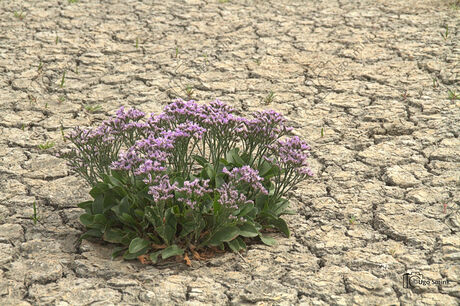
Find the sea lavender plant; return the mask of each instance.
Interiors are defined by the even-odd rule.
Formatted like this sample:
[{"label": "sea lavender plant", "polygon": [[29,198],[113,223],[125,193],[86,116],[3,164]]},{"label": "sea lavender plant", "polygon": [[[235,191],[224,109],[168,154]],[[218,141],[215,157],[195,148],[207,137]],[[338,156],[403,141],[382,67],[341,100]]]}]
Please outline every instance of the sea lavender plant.
[{"label": "sea lavender plant", "polygon": [[79,218],[88,230],[81,238],[95,237],[121,245],[113,252],[113,257],[121,255],[128,260],[149,253],[151,262],[156,262],[160,255],[164,259],[190,250],[194,251],[211,246],[217,246],[223,249],[227,246],[234,252],[246,248],[245,239],[259,237],[265,244],[273,244],[273,239],[263,234],[266,228],[274,227],[289,236],[289,229],[281,216],[288,213],[288,202],[283,196],[301,181],[313,175],[307,163],[309,146],[298,137],[283,139],[291,130],[283,116],[273,111],[254,112],[250,119],[234,115],[234,109],[218,100],[201,106],[192,100],[184,101],[179,99],[166,106],[161,115],[150,114],[145,120],[145,113],[135,109],[125,110],[122,106],[114,116],[96,128],[84,129],[77,127],[67,137],[73,145],[69,152],[62,155],[68,162],[72,170],[84,178],[92,188],[90,194],[94,200],[78,204],[86,212]]}]

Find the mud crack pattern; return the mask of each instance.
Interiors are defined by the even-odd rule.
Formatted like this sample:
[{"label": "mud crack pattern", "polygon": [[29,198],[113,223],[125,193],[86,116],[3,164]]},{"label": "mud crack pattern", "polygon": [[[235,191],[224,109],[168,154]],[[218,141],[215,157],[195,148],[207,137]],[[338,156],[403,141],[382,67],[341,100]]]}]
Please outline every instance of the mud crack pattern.
[{"label": "mud crack pattern", "polygon": [[[0,1],[0,248],[0,305],[127,305],[174,304],[341,305],[458,305],[460,295],[459,178],[460,161],[459,2],[454,0],[418,1],[413,0],[267,1],[256,0],[160,1],[111,0],[103,1],[4,1]],[[110,261],[111,245],[76,241],[83,229],[78,220],[81,210],[74,204],[86,200],[88,188],[80,178],[70,175],[65,164],[54,156],[65,145],[61,133],[77,125],[87,126],[107,118],[121,105],[131,105],[148,112],[158,112],[174,98],[188,96],[206,103],[218,97],[246,115],[255,110],[272,109],[283,113],[313,148],[312,166],[317,175],[292,193],[292,205],[300,214],[287,218],[294,236],[288,239],[275,234],[280,244],[273,248],[255,244],[240,256],[229,253],[206,262],[193,262],[192,268],[177,264],[145,267],[136,262]],[[403,273],[418,272],[426,279],[440,282],[404,288]],[[34,201],[39,209],[37,226],[30,218]]]}]

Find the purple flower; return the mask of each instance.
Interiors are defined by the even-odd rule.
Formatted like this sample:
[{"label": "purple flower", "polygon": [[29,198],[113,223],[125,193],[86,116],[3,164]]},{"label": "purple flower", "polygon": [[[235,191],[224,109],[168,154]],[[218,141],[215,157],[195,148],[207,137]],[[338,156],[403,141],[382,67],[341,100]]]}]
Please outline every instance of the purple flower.
[{"label": "purple flower", "polygon": [[294,168],[296,172],[302,175],[306,175],[313,176],[313,173],[309,167],[307,160],[309,153],[310,147],[305,141],[301,140],[297,135],[284,141],[280,140],[275,143],[269,147],[270,151],[274,156],[270,158],[265,157],[265,161],[266,160],[277,165],[282,168]]},{"label": "purple flower", "polygon": [[209,180],[202,180],[196,179],[193,181],[185,181],[184,186],[180,188],[176,188],[177,192],[182,192],[186,194],[186,198],[180,197],[176,200],[183,202],[191,208],[194,209],[197,202],[196,200],[198,200],[206,194],[214,192],[209,187]]},{"label": "purple flower", "polygon": [[130,147],[127,152],[123,152],[119,154],[119,158],[118,161],[113,161],[110,168],[114,170],[128,170],[135,169],[142,161],[142,160],[138,155],[134,147]]},{"label": "purple flower", "polygon": [[258,175],[259,171],[252,168],[246,165],[240,168],[233,168],[231,172],[226,168],[223,168],[223,173],[228,174],[231,180],[237,185],[241,183],[245,183],[249,184],[252,188],[261,192],[264,194],[268,194],[268,192],[261,182],[263,182],[264,179]]},{"label": "purple flower", "polygon": [[187,199],[186,201],[185,199],[185,204],[187,205],[192,209],[194,209],[196,204],[197,204],[197,202],[189,199]]},{"label": "purple flower", "polygon": [[240,206],[249,204],[254,203],[252,200],[247,200],[246,196],[244,194],[240,194],[236,188],[230,183],[224,183],[221,187],[216,190],[220,193],[220,197],[218,201],[221,205],[234,209],[238,209]]},{"label": "purple flower", "polygon": [[116,119],[125,122],[129,120],[137,121],[145,117],[145,113],[142,112],[142,111],[135,109],[131,109],[127,112],[125,112],[124,107],[123,105],[116,113]]},{"label": "purple flower", "polygon": [[158,202],[162,200],[166,200],[174,197],[173,191],[174,192],[177,186],[177,182],[171,185],[169,176],[168,175],[164,175],[161,177],[157,177],[152,181],[155,185],[149,187],[149,192],[147,193],[151,194],[155,202]]},{"label": "purple flower", "polygon": [[153,137],[157,137],[159,136],[161,132],[170,127],[171,123],[171,122],[174,118],[163,113],[159,115],[154,115],[156,114],[151,113],[149,118],[146,123],[146,125],[144,129],[147,133],[148,134],[152,134]]},{"label": "purple flower", "polygon": [[146,152],[151,152],[156,150],[160,150],[166,152],[170,151],[174,149],[174,139],[169,135],[166,134],[162,137],[158,137],[150,136],[147,138],[136,142],[136,148],[140,150],[142,150]]},{"label": "purple flower", "polygon": [[165,131],[161,132],[161,135],[170,139],[175,140],[183,138],[188,138],[192,137],[196,139],[201,139],[203,135],[206,131],[206,129],[202,127],[197,124],[190,121],[188,121],[178,125],[176,129],[172,131]]},{"label": "purple flower", "polygon": [[[184,182],[184,186],[182,188],[178,188],[178,191],[186,193],[189,198],[193,197],[195,195],[199,197],[203,197],[205,193],[210,193],[213,191],[210,189],[208,189],[210,180],[199,180],[198,178],[193,181],[186,181]],[[202,185],[199,185],[201,181]]]},{"label": "purple flower", "polygon": [[164,108],[164,115],[171,119],[174,118],[180,122],[186,120],[194,120],[198,119],[202,116],[201,113],[202,107],[192,100],[186,102],[181,99],[178,99],[171,103]]},{"label": "purple flower", "polygon": [[238,131],[243,139],[248,137],[251,138],[256,138],[259,142],[264,143],[270,143],[274,141],[288,132],[292,130],[292,127],[286,126],[286,119],[280,114],[272,110],[268,110],[266,111],[259,111],[252,114],[254,118],[249,120],[247,119],[241,120],[241,124],[242,123],[238,129]]},{"label": "purple flower", "polygon": [[110,129],[104,132],[108,132],[113,135],[118,135],[125,131],[129,131],[134,130],[137,128],[144,128],[147,124],[138,122],[141,118],[145,117],[145,113],[139,110],[135,109],[131,109],[125,113],[124,105],[116,112],[116,116],[104,121],[100,127],[101,128],[105,127]]},{"label": "purple flower", "polygon": [[158,173],[161,172],[166,171],[166,167],[164,167],[162,163],[156,160],[154,161],[150,160],[152,159],[147,159],[142,163],[134,173],[136,175],[147,174],[151,174],[149,173],[154,172]]},{"label": "purple flower", "polygon": [[218,100],[215,100],[208,105],[204,105],[201,110],[201,114],[200,118],[202,118],[202,123],[206,126],[212,126],[217,128],[217,130],[221,129],[225,126],[229,126],[236,127],[239,123],[239,117],[232,114],[235,110],[233,108]]}]

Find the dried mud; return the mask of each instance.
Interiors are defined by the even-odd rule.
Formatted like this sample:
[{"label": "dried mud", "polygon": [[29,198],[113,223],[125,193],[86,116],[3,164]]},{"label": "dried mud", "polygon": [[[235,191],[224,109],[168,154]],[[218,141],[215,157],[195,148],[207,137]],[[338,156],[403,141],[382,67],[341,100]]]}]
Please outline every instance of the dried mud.
[{"label": "dried mud", "polygon": [[[458,305],[460,298],[460,218],[459,214],[460,140],[460,103],[448,93],[460,94],[459,36],[460,10],[453,5],[456,1],[353,1],[257,1],[131,1],[0,1],[0,305],[142,305],[165,304],[192,305],[206,304],[263,305]],[[218,98],[238,109],[243,115],[258,109],[273,109],[286,115],[299,134],[312,145],[312,167],[317,175],[292,192],[292,205],[299,215],[286,217],[293,234],[289,239],[273,233],[279,242],[274,248],[256,244],[240,255],[227,253],[205,262],[194,261],[191,268],[174,262],[150,267],[136,262],[110,261],[111,245],[77,241],[83,229],[78,220],[81,210],[75,204],[89,198],[83,180],[71,174],[63,161],[54,154],[67,145],[60,134],[77,125],[88,126],[109,117],[121,105],[134,106],[148,112],[158,112],[175,97],[186,97],[185,87],[193,87],[192,97],[205,103]],[[424,281],[405,289],[402,274],[419,272]],[[40,222],[35,225],[30,218],[36,201]],[[266,98],[272,91],[275,99]]]}]

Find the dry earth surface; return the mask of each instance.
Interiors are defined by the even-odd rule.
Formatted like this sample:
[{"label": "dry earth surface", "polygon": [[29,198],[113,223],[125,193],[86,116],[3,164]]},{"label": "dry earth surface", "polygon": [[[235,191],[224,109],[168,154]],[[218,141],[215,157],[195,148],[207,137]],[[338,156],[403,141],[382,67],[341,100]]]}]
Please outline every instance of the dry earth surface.
[{"label": "dry earth surface", "polygon": [[[251,1],[185,1],[83,0],[73,3],[66,1],[0,1],[0,305],[143,305],[162,304],[351,305],[459,305],[460,295],[460,218],[459,213],[460,123],[459,82],[459,9],[454,0],[422,1],[409,0]],[[313,147],[312,164],[316,177],[301,184],[292,195],[292,206],[299,214],[287,218],[293,234],[289,239],[274,233],[279,243],[275,248],[256,244],[240,255],[229,253],[205,262],[194,261],[191,268],[177,262],[154,266],[109,259],[112,245],[77,240],[83,229],[76,204],[88,198],[88,187],[54,154],[67,146],[60,131],[68,132],[73,126],[88,126],[109,117],[121,105],[134,106],[148,112],[158,112],[175,97],[184,96],[187,85],[193,88],[192,97],[204,103],[218,98],[247,115],[253,110],[273,109],[286,115],[299,133]],[[420,272],[424,280],[441,282],[403,287],[403,273]],[[30,218],[35,200],[41,223],[34,224]],[[274,91],[274,99],[265,98]]]}]

